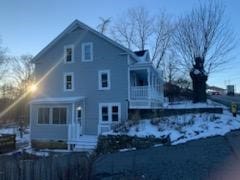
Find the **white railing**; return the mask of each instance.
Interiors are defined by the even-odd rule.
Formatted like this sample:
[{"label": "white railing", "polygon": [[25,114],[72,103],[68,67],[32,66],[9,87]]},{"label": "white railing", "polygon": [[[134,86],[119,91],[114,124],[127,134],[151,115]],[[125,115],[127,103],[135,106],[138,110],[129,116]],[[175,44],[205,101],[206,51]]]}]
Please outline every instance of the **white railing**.
[{"label": "white railing", "polygon": [[138,100],[155,99],[160,99],[161,97],[160,92],[159,94],[160,90],[159,88],[161,87],[145,86],[131,86],[130,89],[130,96],[131,100]]},{"label": "white railing", "polygon": [[130,95],[131,99],[135,100],[139,100],[148,99],[148,86],[131,86],[130,93]]},{"label": "white railing", "polygon": [[68,140],[71,141],[75,141],[79,139],[80,137],[80,132],[81,134],[80,129],[80,125],[76,123],[74,124],[68,124]]}]

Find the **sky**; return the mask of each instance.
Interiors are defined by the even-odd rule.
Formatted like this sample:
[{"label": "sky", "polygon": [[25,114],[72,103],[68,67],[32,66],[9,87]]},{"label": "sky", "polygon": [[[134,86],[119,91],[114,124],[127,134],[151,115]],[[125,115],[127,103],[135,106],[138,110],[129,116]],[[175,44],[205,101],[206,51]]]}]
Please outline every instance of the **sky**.
[{"label": "sky", "polygon": [[[56,0],[0,0],[0,28],[1,46],[7,47],[9,55],[18,56],[24,54],[30,54],[35,55],[60,33],[74,20],[78,19],[91,27],[95,28],[100,22],[99,17],[109,18],[110,16],[113,20],[116,18],[129,8],[145,6],[152,14],[157,13],[161,10],[165,10],[171,17],[176,17],[190,11],[192,7],[197,6],[199,0],[119,0]],[[235,58],[221,70],[209,77],[208,84],[223,87],[228,83],[236,85],[237,91],[240,91],[240,58],[237,57],[238,52],[240,52],[240,45],[234,50]],[[226,7],[226,15],[230,22],[232,28],[236,34],[238,40],[240,38],[240,23],[239,19],[240,15],[240,1],[236,0],[221,0]]]}]

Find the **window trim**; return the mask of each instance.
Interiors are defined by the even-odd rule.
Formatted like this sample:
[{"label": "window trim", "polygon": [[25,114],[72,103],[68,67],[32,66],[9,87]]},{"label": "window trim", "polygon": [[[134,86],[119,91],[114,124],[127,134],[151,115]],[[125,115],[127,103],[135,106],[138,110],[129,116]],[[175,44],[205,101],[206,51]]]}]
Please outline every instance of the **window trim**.
[{"label": "window trim", "polygon": [[[51,106],[47,105],[45,106],[41,105],[43,106],[38,106],[37,109],[37,119],[36,124],[40,126],[43,125],[50,125],[59,126],[63,126],[68,125],[69,121],[68,123],[69,119],[68,118],[69,111],[69,107],[65,105],[61,105]],[[54,124],[53,121],[53,108],[66,108],[66,124]],[[39,123],[38,115],[39,113],[39,109],[42,108],[49,108],[49,123],[47,124],[43,124]]]},{"label": "window trim", "polygon": [[[121,121],[121,103],[99,103],[99,122],[102,124],[106,124],[117,123]],[[118,106],[118,121],[112,121],[112,107],[114,106]],[[107,106],[108,108],[108,121],[102,121],[102,107],[104,107]]]},{"label": "window trim", "polygon": [[[74,91],[74,73],[72,72],[65,72],[64,75],[63,79],[64,77],[63,83],[64,81],[64,91]],[[68,76],[70,75],[72,78],[71,82],[72,80],[71,84],[72,82],[72,88],[71,89],[67,89],[66,86],[67,85],[66,82],[67,84],[66,77]]]},{"label": "window trim", "polygon": [[[111,88],[111,79],[110,74],[111,76],[110,71],[111,70],[99,70],[98,73],[98,90],[110,90]],[[106,74],[105,73],[107,74],[107,78],[108,86],[106,87],[102,87],[102,74]]]},{"label": "window trim", "polygon": [[[81,50],[82,56],[82,62],[92,62],[93,60],[93,43],[91,42],[84,42],[86,43],[82,43],[81,47],[82,51]],[[85,59],[85,53],[84,49],[85,51],[85,46],[87,46],[90,45],[90,51],[91,55],[90,53],[91,58],[89,59]]]},{"label": "window trim", "polygon": [[[64,62],[65,64],[69,64],[74,63],[74,45],[65,45],[64,48]],[[69,48],[73,49],[72,50],[72,52],[71,61],[67,61],[67,51],[65,51]]]}]

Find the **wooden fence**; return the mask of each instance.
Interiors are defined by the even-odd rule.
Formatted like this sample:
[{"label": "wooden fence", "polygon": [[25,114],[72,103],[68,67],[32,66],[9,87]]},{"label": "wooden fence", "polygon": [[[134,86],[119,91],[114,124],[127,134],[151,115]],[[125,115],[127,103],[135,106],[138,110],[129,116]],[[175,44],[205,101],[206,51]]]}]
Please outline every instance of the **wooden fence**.
[{"label": "wooden fence", "polygon": [[22,155],[6,156],[0,156],[0,180],[57,180],[88,179],[89,171],[89,160],[88,156],[81,153],[72,153],[65,155],[52,155],[48,157],[40,157],[42,158],[34,157],[23,157]]},{"label": "wooden fence", "polygon": [[1,135],[0,136],[0,153],[3,153],[15,150],[16,148],[16,135],[3,134]]}]

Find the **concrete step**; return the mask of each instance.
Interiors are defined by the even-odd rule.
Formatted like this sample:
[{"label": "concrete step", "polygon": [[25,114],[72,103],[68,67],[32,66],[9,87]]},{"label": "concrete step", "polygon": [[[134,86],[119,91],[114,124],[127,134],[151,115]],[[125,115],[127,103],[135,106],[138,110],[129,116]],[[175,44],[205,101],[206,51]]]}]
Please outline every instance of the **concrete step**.
[{"label": "concrete step", "polygon": [[81,136],[77,139],[73,139],[69,141],[69,145],[70,144],[74,145],[73,151],[91,151],[95,149],[97,144],[97,136],[86,135],[82,135],[84,136]]}]

